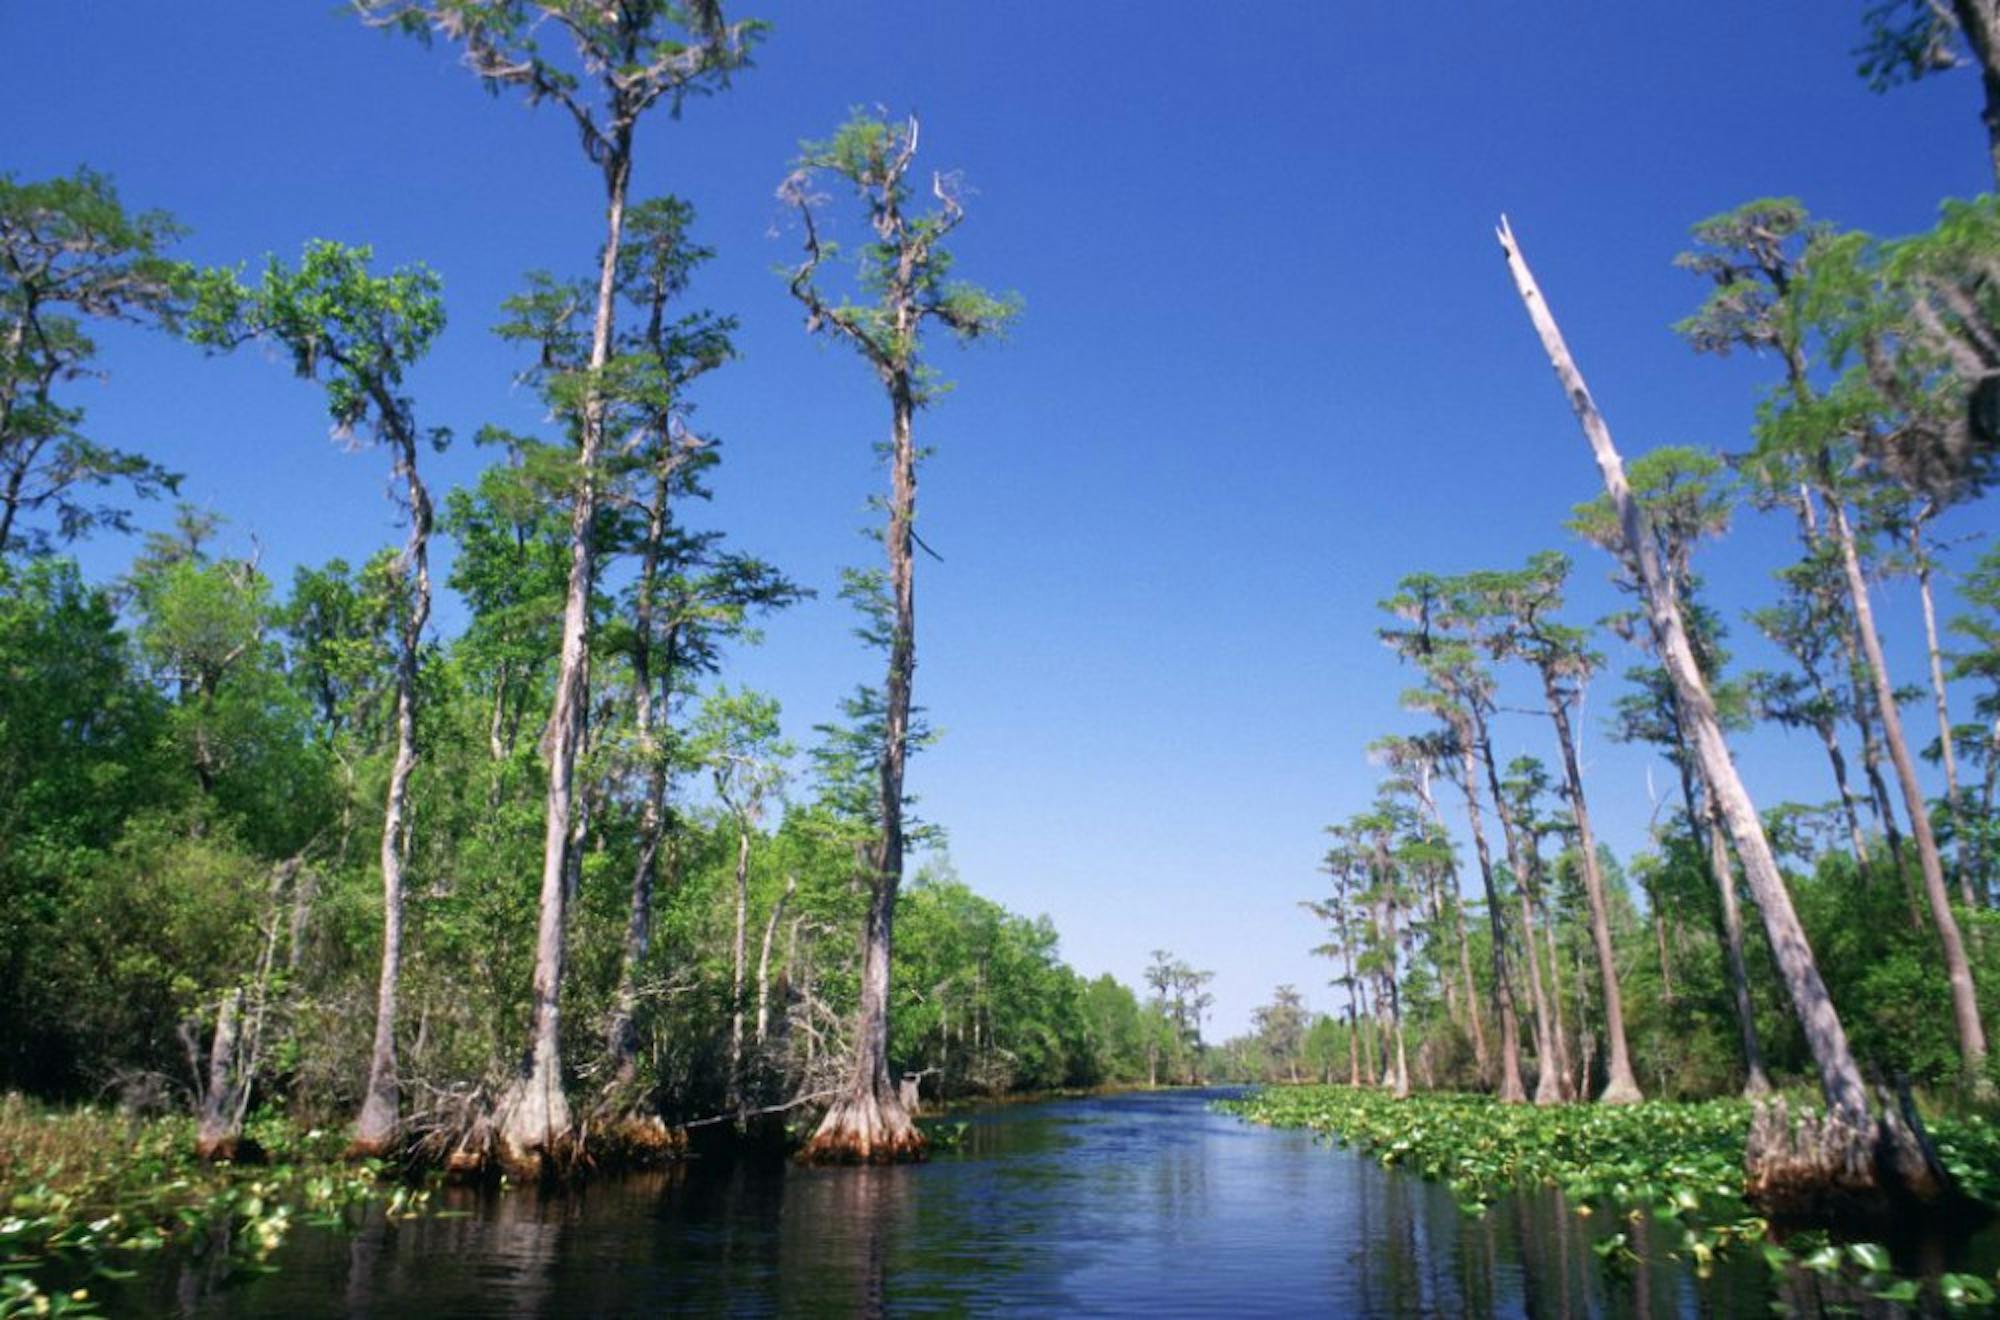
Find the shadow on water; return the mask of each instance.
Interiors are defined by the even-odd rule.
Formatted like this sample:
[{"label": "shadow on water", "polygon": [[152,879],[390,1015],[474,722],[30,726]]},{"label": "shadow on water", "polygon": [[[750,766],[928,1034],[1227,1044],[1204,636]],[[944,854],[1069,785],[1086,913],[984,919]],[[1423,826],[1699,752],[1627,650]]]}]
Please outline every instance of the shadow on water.
[{"label": "shadow on water", "polygon": [[[455,1190],[442,1199],[459,1217],[366,1221],[357,1232],[298,1229],[267,1275],[228,1280],[196,1257],[167,1262],[105,1296],[112,1313],[217,1316],[605,1316],[689,1312],[736,1315],[1083,1314],[1660,1316],[1763,1313],[1775,1299],[1814,1309],[1823,1298],[1786,1295],[1754,1251],[1720,1263],[1706,1280],[1666,1254],[1679,1244],[1676,1225],[1579,1216],[1553,1191],[1525,1193],[1468,1218],[1446,1190],[1290,1131],[1264,1130],[1206,1110],[1216,1093],[1169,1092],[1009,1106],[974,1115],[961,1147],[919,1167],[804,1169],[770,1157],[704,1160],[555,1194]],[[1592,1244],[1622,1230],[1638,1258],[1602,1261]]]}]

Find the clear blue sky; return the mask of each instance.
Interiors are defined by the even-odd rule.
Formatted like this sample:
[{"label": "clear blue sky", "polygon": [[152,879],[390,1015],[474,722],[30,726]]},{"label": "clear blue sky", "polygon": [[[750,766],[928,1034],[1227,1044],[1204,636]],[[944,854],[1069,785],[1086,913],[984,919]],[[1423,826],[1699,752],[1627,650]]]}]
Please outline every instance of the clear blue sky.
[{"label": "clear blue sky", "polygon": [[[774,271],[797,246],[772,195],[799,138],[822,134],[858,103],[922,111],[927,163],[963,169],[975,192],[960,248],[965,275],[1025,295],[1028,311],[1010,343],[942,359],[961,387],[923,420],[923,534],[945,559],[920,565],[920,696],[946,734],[912,778],[968,881],[1020,911],[1052,915],[1074,965],[1136,982],[1148,950],[1164,946],[1217,973],[1214,1033],[1229,1034],[1284,980],[1331,1006],[1299,899],[1316,893],[1322,824],[1366,805],[1374,777],[1360,749],[1381,732],[1414,727],[1395,702],[1408,680],[1373,640],[1376,603],[1404,572],[1511,565],[1565,539],[1559,523],[1596,477],[1509,285],[1490,228],[1508,211],[1627,454],[1665,443],[1740,446],[1765,366],[1695,359],[1668,331],[1701,291],[1669,263],[1691,222],[1757,195],[1796,194],[1827,219],[1892,233],[1925,226],[1940,198],[1987,184],[1976,80],[1964,73],[1877,97],[1853,73],[1861,5],[1809,0],[1659,4],[974,4],[948,0],[770,1],[771,38],[733,91],[643,129],[637,190],[687,196],[718,255],[696,294],[742,319],[742,359],[702,387],[702,421],[727,440],[711,521],[823,592],[777,622],[731,676],[777,693],[801,739],[875,663],[850,640],[834,571],[875,554],[858,536],[885,410],[859,363],[808,341]],[[489,325],[525,269],[580,270],[598,239],[598,189],[558,112],[483,95],[452,54],[364,30],[329,0],[135,4],[14,0],[0,8],[9,85],[0,167],[33,178],[87,163],[113,174],[129,203],[170,209],[194,230],[185,255],[210,263],[292,254],[313,236],[373,243],[386,261],[426,260],[446,279],[452,326],[414,384],[428,424],[535,421]],[[282,582],[296,563],[365,555],[394,536],[380,464],[329,443],[314,390],[254,353],[216,361],[162,339],[108,335],[108,381],[85,391],[94,433],[187,472],[186,495],[227,515]],[[1643,840],[1648,760],[1601,735],[1612,682],[1593,691],[1584,749],[1603,831],[1622,856]],[[1762,734],[1741,745],[1746,774],[1761,797],[1830,797],[1818,751],[1804,740]],[[1731,615],[1756,600],[1789,548],[1783,529],[1752,521],[1709,560]],[[1914,591],[1898,583],[1882,593],[1901,677],[1916,680]],[[1578,622],[1611,606],[1602,555],[1576,545]],[[1499,749],[1551,754],[1542,721],[1509,719]],[[485,456],[464,443],[435,466],[441,484],[467,482]],[[132,548],[114,537],[84,549],[92,573],[116,572]],[[1995,523],[1991,506],[1957,515],[1959,532]]]}]

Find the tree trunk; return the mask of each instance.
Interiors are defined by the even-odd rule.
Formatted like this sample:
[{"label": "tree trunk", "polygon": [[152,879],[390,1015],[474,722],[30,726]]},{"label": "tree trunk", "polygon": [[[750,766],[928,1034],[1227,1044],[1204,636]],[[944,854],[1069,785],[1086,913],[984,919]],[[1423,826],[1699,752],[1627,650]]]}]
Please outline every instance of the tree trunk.
[{"label": "tree trunk", "polygon": [[1392,1093],[1397,1099],[1407,1098],[1410,1093],[1410,1081],[1397,964],[1397,934],[1396,905],[1392,897],[1384,903],[1386,938],[1388,956],[1385,966],[1385,977],[1395,1050],[1392,1079]]},{"label": "tree trunk", "polygon": [[[1446,879],[1449,886],[1449,917],[1457,948],[1461,981],[1465,988],[1466,1010],[1473,1043],[1476,1068],[1481,1078],[1491,1083],[1491,1061],[1471,958],[1469,939],[1463,918],[1462,893],[1455,862],[1447,860]],[[1422,806],[1439,830],[1444,828],[1443,820],[1429,786],[1429,774],[1427,770],[1416,779]]]},{"label": "tree trunk", "polygon": [[[1839,743],[1837,728],[1832,719],[1814,719],[1813,724],[1827,753],[1856,861],[1865,867],[1870,860],[1865,835],[1860,824],[1856,802],[1848,780],[1845,758]],[[1822,688],[1819,694],[1824,702],[1825,694]]]},{"label": "tree trunk", "polygon": [[241,1138],[241,1117],[237,1089],[246,1084],[241,1072],[239,1053],[244,992],[239,986],[224,995],[219,1002],[216,1023],[210,1046],[206,1080],[202,1091],[196,1142],[196,1157],[204,1161],[237,1160]]},{"label": "tree trunk", "polygon": [[2000,187],[2000,7],[1991,0],[1952,0],[1952,8],[1960,29],[1973,53],[1981,75],[1984,96],[1981,117],[1989,137],[1989,162],[1994,172],[1996,187]]},{"label": "tree trunk", "polygon": [[663,715],[666,696],[671,690],[673,646],[669,642],[667,674],[655,678],[652,663],[656,628],[655,603],[661,544],[666,533],[675,463],[669,459],[657,474],[649,506],[646,542],[635,587],[634,634],[632,653],[636,756],[644,764],[646,786],[640,812],[637,848],[619,980],[606,1033],[606,1051],[611,1079],[606,1096],[624,1104],[636,1079],[638,1040],[636,1022],[638,978],[650,945],[653,902],[667,822],[666,802],[670,778],[658,732],[654,693],[659,692]]},{"label": "tree trunk", "polygon": [[1719,896],[1726,970],[1745,1063],[1744,1096],[1751,1098],[1761,1097],[1773,1089],[1764,1067],[1753,1002],[1749,991],[1743,924],[1735,877],[1712,786],[1707,789],[1705,827],[1710,871]]},{"label": "tree trunk", "polygon": [[732,1107],[740,1111],[743,1106],[744,987],[746,978],[748,902],[748,869],[750,850],[750,832],[748,820],[739,819],[738,830],[739,836],[735,872],[735,903],[732,957],[731,1006],[728,1097]]},{"label": "tree trunk", "polygon": [[1871,809],[1882,827],[1892,863],[1900,871],[1903,857],[1903,841],[1891,799],[1881,772],[1882,751],[1874,720],[1869,713],[1872,701],[1864,674],[1865,666],[1859,654],[1852,618],[1849,627],[1842,630],[1841,641],[1849,672],[1854,718],[1861,737],[1864,778],[1868,784]]},{"label": "tree trunk", "polygon": [[889,1071],[889,1009],[894,910],[904,865],[903,800],[915,656],[914,639],[913,528],[916,494],[916,455],[912,432],[914,401],[912,380],[904,373],[892,383],[892,489],[885,535],[894,613],[886,680],[885,731],[879,770],[880,834],[873,853],[870,906],[863,941],[860,1003],[856,1026],[854,1068],[844,1093],[835,1100],[802,1154],[808,1160],[886,1162],[924,1157],[926,1141],[904,1108]]},{"label": "tree trunk", "polygon": [[[576,485],[570,520],[570,562],[566,587],[558,673],[549,728],[550,756],[529,1047],[515,1077],[500,1097],[496,1124],[501,1160],[521,1174],[540,1173],[546,1158],[570,1140],[572,1117],[562,1073],[560,1018],[566,920],[566,857],[572,823],[575,769],[588,695],[590,599],[594,575],[594,529],[605,402],[593,387],[585,396],[581,410]],[[609,360],[615,315],[615,278],[631,164],[630,123],[613,128],[604,165],[607,188],[606,237],[601,253],[589,366],[593,379]]]},{"label": "tree trunk", "polygon": [[1480,816],[1474,749],[1469,717],[1461,713],[1459,734],[1462,768],[1461,788],[1465,794],[1469,824],[1486,899],[1491,932],[1495,1006],[1501,1039],[1501,1055],[1497,1094],[1502,1103],[1523,1103],[1527,1097],[1520,1069],[1519,1033],[1513,991],[1507,969],[1505,919],[1493,875],[1491,858]]},{"label": "tree trunk", "polygon": [[1531,905],[1544,934],[1549,984],[1549,996],[1554,1034],[1555,1058],[1562,1074],[1562,1093],[1566,1100],[1575,1099],[1583,1093],[1571,1086],[1572,1068],[1568,1031],[1564,1014],[1564,988],[1561,970],[1555,916],[1538,897]]},{"label": "tree trunk", "polygon": [[[1961,826],[1963,819],[1960,787],[1932,587],[1933,568],[1922,547],[1920,517],[1910,530],[1911,549],[1917,565],[1917,579],[1925,629],[1929,675],[1940,734],[1940,750],[1946,785],[1946,804],[1954,827]],[[1961,900],[1968,909],[1977,905],[1969,867],[1965,865],[1962,844],[1958,872]]]},{"label": "tree trunk", "polygon": [[1475,706],[1470,712],[1478,761],[1483,767],[1501,825],[1509,862],[1512,869],[1523,928],[1523,954],[1527,969],[1533,1021],[1532,1025],[1537,1065],[1537,1082],[1533,1101],[1538,1105],[1558,1104],[1564,1099],[1561,1069],[1557,1065],[1557,1051],[1553,1041],[1553,1029],[1527,892],[1527,871],[1517,827],[1502,791],[1484,717]]},{"label": "tree trunk", "polygon": [[1566,701],[1553,673],[1544,670],[1544,687],[1561,752],[1571,811],[1577,826],[1581,869],[1589,908],[1592,939],[1600,977],[1608,1054],[1607,1083],[1598,1101],[1609,1104],[1635,1103],[1644,1098],[1631,1066],[1608,910],[1594,832],[1587,807]]},{"label": "tree trunk", "polygon": [[1950,988],[1964,1077],[1977,1091],[1991,1090],[1991,1083],[1985,1078],[1986,1042],[1971,968],[1958,923],[1951,909],[1938,848],[1923,795],[1907,745],[1854,540],[1843,503],[1831,489],[1824,492],[1846,579],[1857,630],[1865,655],[1888,748],[1900,782],[1920,862],[1924,892],[1940,942]]},{"label": "tree trunk", "polygon": [[786,886],[774,906],[767,922],[762,940],[757,973],[757,1005],[755,1031],[755,1041],[760,1047],[766,1042],[768,1031],[768,975],[774,935],[786,907],[796,889],[796,876],[788,876]]},{"label": "tree trunk", "polygon": [[1648,618],[1657,650],[1676,688],[1685,722],[1743,864],[1789,996],[1818,1071],[1828,1110],[1860,1128],[1874,1129],[1864,1084],[1751,800],[1738,775],[1724,739],[1715,707],[1694,657],[1674,593],[1661,568],[1647,517],[1628,486],[1622,461],[1504,220],[1498,234],[1520,295],[1589,444],[1619,518],[1626,549],[1638,564]]},{"label": "tree trunk", "polygon": [[409,599],[402,623],[396,674],[396,748],[388,786],[380,847],[383,894],[383,939],[369,1077],[350,1153],[377,1158],[390,1152],[398,1133],[400,1100],[395,1041],[405,891],[406,823],[410,779],[416,763],[415,706],[421,636],[431,610],[427,547],[432,517],[428,494],[418,475],[415,436],[404,430],[397,465],[405,481],[410,508],[410,526],[402,569],[409,574]]}]

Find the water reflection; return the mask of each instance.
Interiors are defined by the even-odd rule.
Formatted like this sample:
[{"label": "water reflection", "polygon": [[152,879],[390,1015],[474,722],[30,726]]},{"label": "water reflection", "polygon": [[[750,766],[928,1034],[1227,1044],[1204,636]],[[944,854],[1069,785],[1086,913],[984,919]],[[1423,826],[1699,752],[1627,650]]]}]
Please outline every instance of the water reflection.
[{"label": "water reflection", "polygon": [[[970,1314],[1666,1316],[1763,1312],[1774,1297],[1762,1260],[1725,1262],[1705,1281],[1665,1254],[1679,1243],[1675,1225],[1579,1217],[1554,1191],[1524,1194],[1467,1218],[1447,1190],[1292,1133],[1263,1130],[1205,1111],[1206,1095],[1174,1093],[1002,1108],[976,1117],[963,1148],[918,1168],[802,1170],[774,1161],[706,1162],[592,1185],[564,1196],[454,1192],[447,1203],[465,1217],[369,1223],[353,1234],[299,1229],[269,1276],[227,1281],[195,1261],[166,1267],[108,1299],[117,1314],[371,1316],[728,1314],[732,1316]],[[1606,1267],[1591,1245],[1611,1231],[1625,1231],[1640,1260]]]}]

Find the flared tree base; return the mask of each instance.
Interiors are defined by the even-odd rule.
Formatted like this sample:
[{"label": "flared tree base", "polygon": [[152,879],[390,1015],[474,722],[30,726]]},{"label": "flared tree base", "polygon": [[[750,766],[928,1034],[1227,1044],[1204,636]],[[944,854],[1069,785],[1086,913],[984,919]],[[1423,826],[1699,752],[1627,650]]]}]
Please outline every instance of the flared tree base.
[{"label": "flared tree base", "polygon": [[498,1099],[493,1128],[493,1157],[503,1175],[520,1182],[561,1176],[575,1167],[582,1152],[567,1097],[554,1062],[537,1056],[526,1073],[517,1078]]},{"label": "flared tree base", "polygon": [[885,1096],[872,1089],[844,1096],[832,1106],[798,1157],[801,1162],[816,1164],[889,1164],[921,1161],[927,1157],[929,1143],[892,1092]]},{"label": "flared tree base", "polygon": [[685,1128],[671,1128],[656,1114],[627,1112],[595,1126],[586,1137],[586,1154],[593,1167],[600,1169],[632,1169],[657,1167],[681,1158],[687,1153],[688,1139]]},{"label": "flared tree base", "polygon": [[1628,1079],[1620,1079],[1609,1082],[1597,1098],[1597,1104],[1616,1106],[1642,1103],[1644,1099],[1643,1093],[1635,1082]]},{"label": "flared tree base", "polygon": [[1745,1147],[1745,1199],[1767,1215],[1786,1222],[1821,1224],[1886,1221],[1911,1215],[1944,1216],[1978,1213],[1979,1207],[1962,1192],[1942,1166],[1914,1114],[1906,1105],[1903,1113],[1885,1095],[1881,1114],[1858,1126],[1835,1115],[1791,1115],[1783,1098],[1756,1105]]}]

